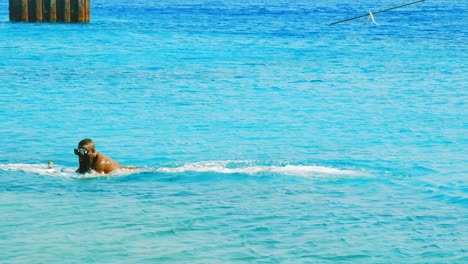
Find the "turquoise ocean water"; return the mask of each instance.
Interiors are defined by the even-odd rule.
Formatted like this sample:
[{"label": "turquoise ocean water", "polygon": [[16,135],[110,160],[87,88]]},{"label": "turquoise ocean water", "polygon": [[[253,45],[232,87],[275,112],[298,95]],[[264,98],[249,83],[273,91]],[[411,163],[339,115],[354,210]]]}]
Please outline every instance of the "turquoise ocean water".
[{"label": "turquoise ocean water", "polygon": [[[468,139],[467,79],[467,1],[428,1],[374,16],[379,25],[363,24],[366,18],[328,27],[332,22],[405,3],[401,1],[360,1],[222,0],[128,1],[92,0],[91,23],[85,25],[8,23],[8,1],[0,2],[0,263],[468,263]],[[92,174],[82,177],[74,173],[78,162],[72,151],[82,138],[93,138],[99,150],[123,164],[139,166],[135,172],[121,171],[105,176]],[[47,160],[55,161],[55,170],[47,170]]]}]

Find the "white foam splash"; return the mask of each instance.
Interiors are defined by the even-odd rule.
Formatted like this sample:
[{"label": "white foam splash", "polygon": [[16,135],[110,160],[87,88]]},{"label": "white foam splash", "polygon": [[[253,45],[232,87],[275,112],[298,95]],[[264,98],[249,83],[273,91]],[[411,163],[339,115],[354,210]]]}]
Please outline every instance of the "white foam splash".
[{"label": "white foam splash", "polygon": [[7,171],[19,171],[28,173],[32,173],[42,175],[56,176],[69,177],[73,177],[79,175],[71,168],[66,168],[55,166],[52,168],[48,168],[47,164],[23,164],[0,164],[0,169]]},{"label": "white foam splash", "polygon": [[9,171],[15,171],[35,174],[49,176],[71,178],[83,179],[87,179],[107,177],[120,177],[145,171],[141,169],[132,170],[128,169],[120,169],[116,170],[109,174],[101,174],[94,172],[85,174],[81,174],[76,172],[76,168],[72,167],[63,167],[59,165],[54,165],[53,168],[48,168],[48,164],[26,164],[20,163],[18,164],[0,164],[0,170]]},{"label": "white foam splash", "polygon": [[138,168],[134,170],[122,169],[118,170],[106,175],[96,173],[80,174],[75,172],[76,168],[55,166],[51,169],[47,167],[47,164],[0,164],[0,170],[9,171],[17,171],[42,175],[84,179],[106,177],[120,177],[143,172],[176,173],[193,172],[202,173],[207,172],[225,174],[266,175],[272,174],[277,175],[308,177],[341,177],[366,176],[368,173],[361,171],[314,165],[293,165],[289,164],[283,165],[262,165],[254,162],[244,161],[205,161],[201,162],[188,163],[181,166],[171,167],[147,168]]},{"label": "white foam splash", "polygon": [[249,164],[243,166],[238,164],[246,164],[243,162],[221,161],[210,161],[206,162],[200,162],[190,163],[177,167],[162,167],[156,170],[159,172],[166,173],[199,172],[209,172],[225,174],[236,174],[236,173],[252,175],[270,173],[291,176],[302,176],[306,177],[315,176],[357,176],[364,175],[364,172],[352,170],[340,169],[331,167],[311,165],[288,165],[278,166],[276,165],[268,166]]}]

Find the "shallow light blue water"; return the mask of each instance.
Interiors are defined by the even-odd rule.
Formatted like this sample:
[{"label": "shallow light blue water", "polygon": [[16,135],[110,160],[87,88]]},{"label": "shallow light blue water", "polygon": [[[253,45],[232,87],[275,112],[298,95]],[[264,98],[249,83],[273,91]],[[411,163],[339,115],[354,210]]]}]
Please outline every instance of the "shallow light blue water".
[{"label": "shallow light blue water", "polygon": [[[356,3],[352,1],[232,1],[122,1],[94,0],[90,25],[8,23],[8,3],[0,4],[0,263],[125,263],[464,263],[468,262],[467,109],[467,4],[462,1],[429,1],[374,16],[380,25],[362,25],[363,19],[329,27],[327,23],[401,4],[399,0]],[[81,177],[73,172],[78,163],[72,152],[79,140],[90,136],[96,142],[97,149],[125,165],[138,165],[138,171]],[[55,171],[46,170],[47,160],[55,161]]]}]

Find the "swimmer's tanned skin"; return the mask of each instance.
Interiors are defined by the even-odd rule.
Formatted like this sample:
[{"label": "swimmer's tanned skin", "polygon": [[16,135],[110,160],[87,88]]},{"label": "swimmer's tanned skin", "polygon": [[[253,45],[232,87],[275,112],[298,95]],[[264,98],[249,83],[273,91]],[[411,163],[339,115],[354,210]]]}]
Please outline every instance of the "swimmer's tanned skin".
[{"label": "swimmer's tanned skin", "polygon": [[89,173],[94,171],[100,174],[106,174],[111,172],[117,169],[135,169],[135,167],[127,167],[122,165],[101,153],[96,151],[94,142],[90,139],[82,139],[78,145],[78,149],[75,149],[75,153],[79,158],[79,168],[75,171],[82,174]]}]

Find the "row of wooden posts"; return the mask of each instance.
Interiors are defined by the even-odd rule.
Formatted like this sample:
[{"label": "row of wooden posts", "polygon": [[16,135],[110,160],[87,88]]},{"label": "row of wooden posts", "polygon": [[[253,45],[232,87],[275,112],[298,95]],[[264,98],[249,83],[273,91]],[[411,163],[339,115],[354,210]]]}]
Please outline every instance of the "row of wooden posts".
[{"label": "row of wooden posts", "polygon": [[52,22],[75,23],[90,23],[90,0],[9,0],[10,21],[15,22]]}]

